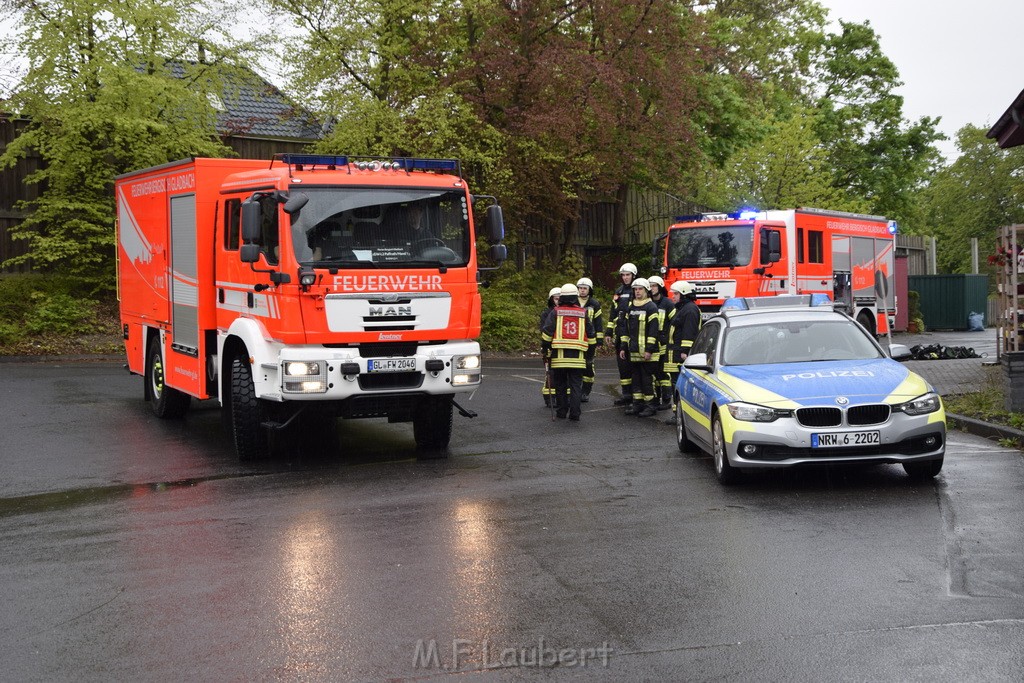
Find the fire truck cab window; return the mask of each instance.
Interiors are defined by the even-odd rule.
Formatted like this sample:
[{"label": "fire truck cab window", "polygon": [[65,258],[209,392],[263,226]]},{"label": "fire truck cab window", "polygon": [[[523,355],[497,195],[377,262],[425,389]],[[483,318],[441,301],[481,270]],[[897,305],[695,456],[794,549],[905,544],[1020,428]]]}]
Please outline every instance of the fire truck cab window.
[{"label": "fire truck cab window", "polygon": [[241,200],[237,199],[230,199],[225,202],[224,213],[224,250],[235,251],[239,250],[240,238],[239,240],[241,217]]},{"label": "fire truck cab window", "polygon": [[805,253],[804,232],[803,228],[797,228],[796,232],[797,236],[796,240],[797,244],[797,263],[805,263]]},{"label": "fire truck cab window", "polygon": [[821,231],[808,231],[808,263],[824,263],[823,234]]},{"label": "fire truck cab window", "polygon": [[310,199],[298,216],[292,216],[291,235],[296,257],[300,264],[331,268],[364,268],[368,263],[385,264],[390,268],[416,268],[466,265],[471,247],[469,224],[469,204],[464,192],[413,188],[322,188],[308,187],[303,189]]}]

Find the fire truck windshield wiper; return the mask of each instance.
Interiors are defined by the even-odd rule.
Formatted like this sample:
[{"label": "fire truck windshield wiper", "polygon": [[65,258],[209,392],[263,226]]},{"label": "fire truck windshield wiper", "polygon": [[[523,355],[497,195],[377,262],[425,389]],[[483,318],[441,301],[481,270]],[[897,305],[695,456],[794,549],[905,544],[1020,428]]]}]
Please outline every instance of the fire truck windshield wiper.
[{"label": "fire truck windshield wiper", "polygon": [[450,264],[447,264],[438,260],[413,260],[409,261],[402,261],[401,265],[405,267],[437,267],[440,273],[446,273]]}]

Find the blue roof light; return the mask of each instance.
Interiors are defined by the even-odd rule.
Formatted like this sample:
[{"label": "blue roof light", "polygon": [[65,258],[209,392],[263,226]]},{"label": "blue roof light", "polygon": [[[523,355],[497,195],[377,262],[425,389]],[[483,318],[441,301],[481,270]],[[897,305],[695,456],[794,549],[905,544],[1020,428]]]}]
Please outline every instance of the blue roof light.
[{"label": "blue roof light", "polygon": [[401,169],[410,170],[458,171],[459,164],[458,160],[439,159],[401,158],[396,158],[395,161],[399,163]]},{"label": "blue roof light", "polygon": [[736,297],[725,300],[721,307],[720,311],[733,310],[749,310],[746,299],[741,297]]},{"label": "blue roof light", "polygon": [[752,220],[757,218],[760,214],[760,212],[754,209],[741,209],[738,213],[738,218],[742,220]]},{"label": "blue roof light", "polygon": [[349,163],[347,156],[292,154],[287,153],[279,156],[285,164],[300,166],[318,166],[333,167],[345,166]]}]

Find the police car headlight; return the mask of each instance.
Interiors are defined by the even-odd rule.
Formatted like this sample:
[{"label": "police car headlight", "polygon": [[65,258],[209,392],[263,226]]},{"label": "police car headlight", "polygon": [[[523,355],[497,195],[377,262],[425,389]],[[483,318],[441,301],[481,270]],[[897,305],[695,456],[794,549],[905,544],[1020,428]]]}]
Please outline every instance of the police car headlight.
[{"label": "police car headlight", "polygon": [[927,414],[935,412],[941,408],[941,401],[938,395],[934,393],[929,393],[904,403],[893,406],[892,410],[895,412],[902,412],[908,415],[914,416]]},{"label": "police car headlight", "polygon": [[785,417],[791,415],[791,411],[787,410],[779,410],[754,404],[739,402],[731,403],[726,406],[733,418],[743,421],[756,422],[771,422],[781,417]]}]

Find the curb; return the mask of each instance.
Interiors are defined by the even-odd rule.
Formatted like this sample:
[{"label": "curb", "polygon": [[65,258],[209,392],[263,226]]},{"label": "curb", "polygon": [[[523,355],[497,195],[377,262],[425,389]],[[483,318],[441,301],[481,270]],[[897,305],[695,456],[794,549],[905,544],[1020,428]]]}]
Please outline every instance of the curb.
[{"label": "curb", "polygon": [[126,362],[126,357],[122,354],[78,354],[74,355],[46,355],[0,356],[0,364],[7,363],[54,363],[77,362]]},{"label": "curb", "polygon": [[1024,431],[1006,426],[997,425],[957,414],[947,413],[946,416],[948,425],[961,431],[992,440],[1010,439],[1024,446]]}]

